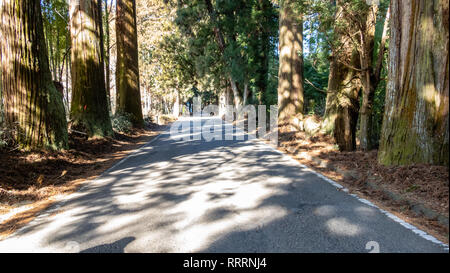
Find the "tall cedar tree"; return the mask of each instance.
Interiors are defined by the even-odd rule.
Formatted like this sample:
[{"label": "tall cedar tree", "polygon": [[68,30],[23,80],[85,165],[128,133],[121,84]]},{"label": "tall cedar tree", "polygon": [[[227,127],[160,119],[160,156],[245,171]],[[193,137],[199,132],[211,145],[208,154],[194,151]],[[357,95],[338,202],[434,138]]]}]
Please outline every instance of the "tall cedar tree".
[{"label": "tall cedar tree", "polygon": [[1,0],[0,5],[0,14],[1,18],[0,29],[1,74],[1,80],[5,112],[6,123],[10,125],[17,125],[18,131],[15,137],[20,146],[26,149],[39,148],[44,148],[56,150],[66,148],[68,144],[67,133],[67,124],[62,95],[57,90],[52,80],[43,30],[43,22],[40,1],[30,0],[15,1],[11,0]]},{"label": "tall cedar tree", "polygon": [[303,45],[302,24],[301,15],[298,15],[297,8],[293,6],[299,4],[295,0],[282,0],[281,5],[279,28],[280,35],[279,40],[280,53],[279,57],[280,61],[279,70],[278,94],[279,120],[289,120],[297,114],[303,112]]},{"label": "tall cedar tree", "polygon": [[448,165],[449,161],[449,62],[449,0],[424,0],[408,1],[392,0],[391,5],[391,35],[389,61],[388,81],[386,93],[385,110],[378,158],[380,163],[388,165],[408,164],[417,162]]},{"label": "tall cedar tree", "polygon": [[343,29],[340,22],[348,19],[344,17],[343,8],[343,1],[336,1],[337,7],[335,17],[335,22],[334,33],[336,41],[332,47],[332,54],[330,57],[330,69],[326,102],[326,106],[322,128],[325,133],[333,134],[336,142],[341,151],[353,151],[356,147],[356,127],[358,118],[359,104],[359,92],[361,88],[361,84],[359,78],[360,63],[358,53],[353,44],[346,34],[347,31],[351,33],[356,29]]},{"label": "tall cedar tree", "polygon": [[72,94],[71,113],[72,127],[77,128],[82,128],[90,137],[101,137],[113,135],[112,127],[108,111],[104,71],[103,46],[101,8],[101,0],[70,0],[70,17],[71,39],[72,46],[71,53],[72,66],[71,70],[72,76]]},{"label": "tall cedar tree", "polygon": [[140,93],[138,55],[137,31],[136,18],[136,5],[135,0],[118,0],[116,11],[116,33],[117,55],[116,78],[117,95],[116,98],[116,112],[124,112],[132,115],[132,122],[135,127],[142,127],[144,123],[143,118]]}]

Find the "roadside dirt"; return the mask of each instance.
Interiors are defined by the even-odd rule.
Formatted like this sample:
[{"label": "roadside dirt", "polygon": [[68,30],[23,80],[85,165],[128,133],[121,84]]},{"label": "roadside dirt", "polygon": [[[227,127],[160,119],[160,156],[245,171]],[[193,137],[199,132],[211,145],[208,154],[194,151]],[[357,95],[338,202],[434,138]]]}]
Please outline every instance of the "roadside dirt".
[{"label": "roadside dirt", "polygon": [[0,239],[5,237],[32,220],[39,212],[50,205],[61,196],[75,191],[84,183],[95,178],[118,161],[159,134],[166,127],[154,123],[143,129],[136,130],[130,134],[116,134],[114,138],[96,139],[88,139],[81,135],[69,134],[69,149],[61,152],[31,152],[0,150]]}]

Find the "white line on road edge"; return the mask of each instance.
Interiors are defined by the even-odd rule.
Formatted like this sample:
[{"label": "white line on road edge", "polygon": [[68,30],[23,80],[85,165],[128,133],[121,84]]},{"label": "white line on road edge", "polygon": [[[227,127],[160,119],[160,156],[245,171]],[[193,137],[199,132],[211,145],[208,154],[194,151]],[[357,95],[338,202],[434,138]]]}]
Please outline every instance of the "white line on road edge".
[{"label": "white line on road edge", "polygon": [[[439,240],[433,236],[428,234],[427,233],[408,223],[398,217],[387,211],[377,206],[368,200],[360,197],[355,194],[349,194],[361,202],[367,205],[375,208],[392,220],[398,223],[404,227],[410,230],[421,237],[438,245],[444,248],[445,251],[449,251],[449,246]],[[264,145],[274,151],[280,154],[286,159],[296,163],[306,170],[312,173],[321,178],[335,187],[343,191],[349,193],[348,189],[338,183],[323,175],[302,164],[287,154],[281,151],[266,143],[259,139],[255,139],[260,143]]]}]

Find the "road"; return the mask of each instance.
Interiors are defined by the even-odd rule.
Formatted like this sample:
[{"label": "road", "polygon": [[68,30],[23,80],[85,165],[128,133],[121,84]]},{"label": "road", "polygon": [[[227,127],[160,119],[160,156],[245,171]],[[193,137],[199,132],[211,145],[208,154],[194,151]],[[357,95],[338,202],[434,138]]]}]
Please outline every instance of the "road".
[{"label": "road", "polygon": [[0,242],[0,252],[248,252],[367,252],[371,250],[383,252],[449,252],[447,248],[428,235],[336,187],[326,179],[258,140],[178,140],[171,138],[170,132],[164,132],[159,137],[136,152],[64,200],[54,205],[12,236]]}]

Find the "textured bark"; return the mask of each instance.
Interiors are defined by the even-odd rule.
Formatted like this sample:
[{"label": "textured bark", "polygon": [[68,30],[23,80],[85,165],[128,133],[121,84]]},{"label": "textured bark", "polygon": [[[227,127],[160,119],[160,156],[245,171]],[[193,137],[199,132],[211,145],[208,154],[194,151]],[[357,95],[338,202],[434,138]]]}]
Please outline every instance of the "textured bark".
[{"label": "textured bark", "polygon": [[72,95],[71,110],[70,114],[72,122],[72,127],[83,129],[90,137],[97,137],[112,136],[113,133],[108,111],[105,84],[102,35],[101,3],[100,0],[70,0],[70,7],[71,45],[72,43],[71,53]]},{"label": "textured bark", "polygon": [[279,39],[280,53],[279,57],[280,61],[278,80],[278,114],[279,120],[289,120],[299,113],[303,113],[303,49],[302,22],[299,15],[295,11],[294,5],[299,4],[292,0],[285,0],[281,2],[280,23],[279,29],[280,33]]},{"label": "textured bark", "polygon": [[116,78],[116,112],[123,112],[131,114],[133,118],[132,122],[135,127],[142,127],[144,123],[143,118],[140,93],[139,77],[138,56],[137,30],[136,21],[136,5],[135,0],[118,0],[116,14],[116,35],[117,55]]},{"label": "textured bark", "polygon": [[380,82],[380,78],[384,57],[390,13],[389,9],[388,9],[385,20],[376,63],[372,61],[375,52],[374,50],[376,17],[378,12],[378,7],[375,5],[370,7],[366,16],[366,20],[362,26],[360,38],[361,44],[359,48],[360,54],[361,70],[362,68],[361,79],[363,94],[360,115],[360,148],[367,151],[373,148],[375,140],[373,135],[372,110],[375,92]]},{"label": "textured bark", "polygon": [[322,125],[322,132],[333,135],[341,151],[353,151],[356,147],[356,126],[358,117],[359,103],[358,99],[361,86],[359,76],[360,65],[359,54],[352,42],[346,34],[349,30],[352,33],[354,29],[348,30],[344,30],[339,27],[340,20],[348,20],[344,16],[340,1],[337,1],[338,7],[335,15],[336,25],[334,31],[339,43],[332,47],[332,54],[330,64],[330,70],[326,103],[326,108]]},{"label": "textured bark", "polygon": [[391,30],[389,64],[389,79],[386,92],[386,103],[378,158],[380,163],[390,165],[417,163],[426,163],[448,165],[449,159],[448,139],[449,129],[448,125],[449,95],[449,2],[445,0],[426,0],[406,1],[392,0],[391,5]]},{"label": "textured bark", "polygon": [[374,53],[376,19],[378,11],[377,5],[373,5],[369,9],[367,13],[365,22],[362,22],[362,28],[360,32],[360,51],[361,77],[361,81],[363,93],[360,115],[360,132],[359,136],[360,142],[360,148],[363,150],[370,150],[373,146],[371,137],[372,133],[372,112],[373,100],[377,83],[374,78],[373,62],[372,60]]},{"label": "textured bark", "polygon": [[[3,102],[2,85],[2,71],[0,68],[0,126],[2,126],[4,121],[4,111]],[[1,55],[2,57],[1,50],[1,45],[0,48],[0,65],[1,63]],[[0,32],[0,39],[2,39],[1,30]]]},{"label": "textured bark", "polygon": [[[359,110],[359,92],[361,86],[357,71],[344,65],[340,62],[335,60],[331,62],[334,70],[333,74],[330,73],[329,84],[329,91],[327,99],[326,115],[332,120],[334,129],[332,131],[336,142],[341,151],[352,151],[356,149],[356,128]],[[350,56],[350,64],[357,66],[359,64],[358,55],[354,50]]]},{"label": "textured bark", "polygon": [[67,148],[67,123],[62,98],[53,83],[50,70],[46,44],[44,39],[43,24],[40,1],[30,0],[15,1],[11,0],[1,0],[0,5],[0,15],[1,19],[0,28],[1,78],[5,112],[5,121],[11,126],[18,128],[16,139],[20,146],[26,149],[41,148],[57,150]]}]

